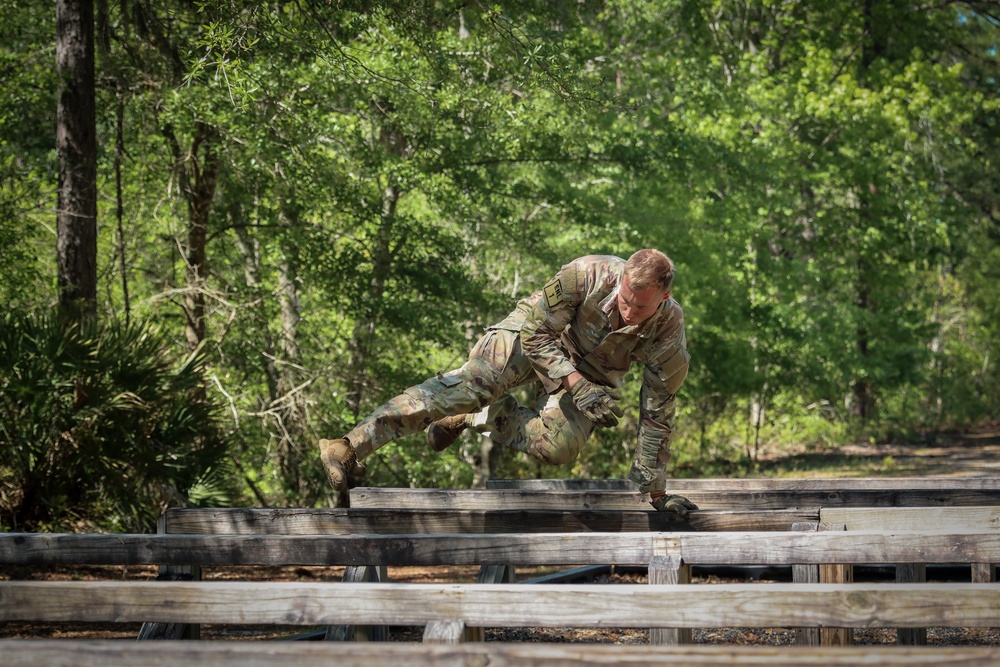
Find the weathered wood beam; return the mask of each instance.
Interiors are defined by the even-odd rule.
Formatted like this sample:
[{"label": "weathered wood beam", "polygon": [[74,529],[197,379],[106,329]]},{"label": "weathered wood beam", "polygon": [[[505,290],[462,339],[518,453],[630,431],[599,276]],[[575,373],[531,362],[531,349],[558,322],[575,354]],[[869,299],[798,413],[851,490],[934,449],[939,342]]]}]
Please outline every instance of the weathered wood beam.
[{"label": "weathered wood beam", "polygon": [[679,556],[687,565],[777,565],[849,563],[887,564],[904,563],[1000,563],[1000,532],[882,532],[878,531],[820,532],[621,533],[477,534],[411,535],[293,535],[50,534],[14,533],[0,534],[0,564],[202,565],[207,566],[271,565],[475,565],[494,566],[591,565],[612,564],[634,566],[647,565],[655,554]]},{"label": "weathered wood beam", "polygon": [[373,509],[340,508],[330,509],[232,509],[173,508],[165,512],[167,532],[174,534],[282,534],[286,535],[464,533],[695,531],[760,530],[787,531],[794,522],[819,520],[819,507],[768,511],[748,510],[699,511],[684,517],[653,511],[649,505],[639,510],[623,511],[489,509],[467,510],[434,508],[414,509],[383,508]]},{"label": "weathered wood beam", "polygon": [[[377,508],[406,507],[416,509],[489,509],[499,507],[507,509],[561,510],[577,509],[592,510],[636,510],[649,508],[649,496],[635,491],[589,490],[475,489],[415,489],[360,487],[350,490],[351,508]],[[683,489],[683,494],[704,510],[722,510],[738,508],[775,509],[806,507],[926,507],[1000,505],[1000,489],[970,490],[928,489],[859,489],[853,490],[781,489],[740,492],[732,490],[700,489]]]},{"label": "weathered wood beam", "polygon": [[33,667],[43,664],[52,667],[161,667],[173,665],[215,667],[272,667],[277,664],[291,664],[297,667],[397,667],[459,667],[488,664],[492,667],[549,667],[553,665],[577,665],[581,667],[615,664],[662,664],[680,667],[844,667],[862,664],[871,667],[992,667],[1000,663],[1000,647],[921,647],[871,646],[842,648],[742,646],[645,646],[535,643],[524,644],[481,643],[477,644],[437,645],[410,643],[310,643],[208,641],[192,642],[142,643],[102,640],[57,640],[0,640],[0,653],[5,667]]},{"label": "weathered wood beam", "polygon": [[787,627],[810,626],[859,627],[1000,627],[1000,595],[995,584],[739,584],[652,586],[638,583],[609,586],[566,584],[526,586],[518,584],[386,584],[219,582],[86,582],[0,581],[0,621],[177,622],[302,625],[359,624],[424,625],[432,621],[459,620],[472,627]]},{"label": "weathered wood beam", "polygon": [[[859,490],[934,491],[1000,491],[1000,477],[916,477],[884,478],[724,478],[667,479],[667,491],[679,492],[687,490],[706,490],[740,492],[755,492],[780,490],[791,491],[855,491]],[[487,489],[562,490],[610,490],[627,491],[636,489],[635,483],[624,479],[492,479],[487,481]]]},{"label": "weathered wood beam", "polygon": [[883,531],[946,530],[981,531],[995,530],[1000,531],[1000,505],[994,504],[993,506],[971,507],[936,507],[916,508],[912,507],[887,509],[877,508],[822,508],[820,521],[845,524],[847,530]]}]

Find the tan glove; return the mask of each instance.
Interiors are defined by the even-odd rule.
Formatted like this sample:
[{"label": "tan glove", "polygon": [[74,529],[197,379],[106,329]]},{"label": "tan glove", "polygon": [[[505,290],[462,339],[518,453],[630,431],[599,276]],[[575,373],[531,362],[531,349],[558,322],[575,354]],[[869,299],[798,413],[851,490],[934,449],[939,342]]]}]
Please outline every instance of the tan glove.
[{"label": "tan glove", "polygon": [[686,516],[690,510],[697,510],[698,506],[696,504],[684,497],[679,495],[668,495],[663,491],[650,491],[651,503],[657,511],[666,512],[673,512],[681,516]]},{"label": "tan glove", "polygon": [[570,389],[570,393],[577,408],[589,419],[598,426],[611,427],[618,425],[618,418],[623,416],[623,410],[614,402],[622,397],[615,390],[597,385],[585,379],[579,379]]}]

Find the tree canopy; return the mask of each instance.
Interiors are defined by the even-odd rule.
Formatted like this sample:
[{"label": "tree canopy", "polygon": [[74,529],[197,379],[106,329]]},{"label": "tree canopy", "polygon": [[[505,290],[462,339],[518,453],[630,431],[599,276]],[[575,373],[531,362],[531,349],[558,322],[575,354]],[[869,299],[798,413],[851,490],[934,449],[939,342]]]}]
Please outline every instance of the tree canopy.
[{"label": "tree canopy", "polygon": [[[9,525],[41,469],[28,464],[84,428],[98,449],[128,447],[192,465],[186,473],[142,476],[148,503],[208,501],[311,505],[331,502],[314,447],[318,437],[336,437],[402,388],[462,363],[478,334],[575,256],[661,248],[678,264],[674,295],[684,309],[693,366],[680,395],[673,467],[677,475],[748,472],[768,449],[907,439],[999,416],[1000,236],[998,92],[1000,20],[991,2],[684,0],[477,3],[133,1],[97,3],[94,14],[97,220],[95,322],[72,325],[120,332],[114,340],[159,340],[113,358],[86,347],[80,328],[54,334],[51,309],[59,300],[60,185],[56,127],[58,91],[56,15],[34,3],[4,0],[0,76],[0,293],[11,318],[0,367],[0,524]],[[414,436],[384,449],[369,463],[365,484],[470,485],[485,454],[471,439],[439,456]],[[493,461],[503,475],[624,475],[634,443],[638,382],[632,381],[624,403],[632,408],[618,428],[601,430],[575,465],[544,471],[512,454]],[[185,434],[171,455],[136,439],[161,427],[150,415],[186,399],[203,411],[203,431]],[[126,361],[159,377],[145,396],[109,367]],[[126,395],[143,397],[129,434],[107,428]],[[94,507],[118,506],[103,468],[93,486]],[[96,388],[89,404],[73,407],[82,383]],[[42,430],[48,410],[73,427]],[[43,383],[44,371],[45,363],[64,369]]]}]

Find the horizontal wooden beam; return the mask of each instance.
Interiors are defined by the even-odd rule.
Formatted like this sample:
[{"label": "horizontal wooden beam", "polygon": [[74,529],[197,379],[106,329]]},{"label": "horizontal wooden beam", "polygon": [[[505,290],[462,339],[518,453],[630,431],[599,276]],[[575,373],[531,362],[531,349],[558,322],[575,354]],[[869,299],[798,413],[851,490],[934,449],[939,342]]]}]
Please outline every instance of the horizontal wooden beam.
[{"label": "horizontal wooden beam", "polygon": [[[584,490],[481,489],[417,489],[358,487],[350,491],[351,508],[383,508],[404,507],[416,509],[489,509],[493,508],[551,510],[583,509],[588,510],[637,510],[649,508],[649,496],[636,491]],[[1000,489],[973,490],[929,489],[858,489],[854,490],[780,489],[739,492],[735,490],[693,489],[678,490],[704,510],[759,509],[779,509],[809,507],[932,507],[1000,505]]]},{"label": "horizontal wooden beam", "polygon": [[545,510],[484,508],[469,510],[446,508],[401,509],[397,508],[274,509],[246,508],[231,509],[173,508],[164,513],[165,532],[177,534],[281,534],[285,535],[495,533],[693,531],[787,531],[794,522],[819,522],[819,507],[770,511],[748,510],[699,511],[682,518],[672,513],[655,512],[648,504],[641,509],[592,511],[580,509]]},{"label": "horizontal wooden beam", "polygon": [[[948,491],[1000,491],[1000,477],[918,477],[884,478],[723,478],[671,479],[667,480],[668,491],[700,490],[742,492],[783,491]],[[633,482],[623,479],[572,479],[492,479],[487,481],[487,489],[560,490],[603,490],[634,491],[638,488]]]},{"label": "horizontal wooden beam", "polygon": [[207,641],[193,642],[134,642],[62,639],[58,640],[0,640],[0,651],[5,667],[33,667],[44,664],[53,667],[162,667],[170,665],[257,667],[290,664],[300,667],[400,667],[464,667],[489,664],[493,667],[547,667],[552,665],[667,664],[679,667],[789,667],[793,666],[842,667],[862,664],[872,667],[992,667],[1000,662],[1000,648],[959,646],[906,648],[894,646],[822,647],[768,646],[645,646],[541,643],[521,644],[482,643],[451,645],[424,645],[413,643],[311,643]]},{"label": "horizontal wooden beam", "polygon": [[828,523],[844,524],[847,530],[874,530],[893,531],[930,530],[1000,531],[1000,505],[980,507],[903,508],[884,509],[880,508],[824,508],[821,512],[821,521]]},{"label": "horizontal wooden beam", "polygon": [[654,555],[676,555],[689,565],[775,565],[843,563],[1000,563],[1000,531],[981,533],[943,532],[822,532],[620,533],[474,534],[410,535],[316,535],[306,536],[127,534],[0,534],[0,564],[198,565],[211,566],[268,565],[384,565],[394,566],[477,565],[648,565]]},{"label": "horizontal wooden beam", "polygon": [[527,586],[518,584],[392,584],[217,582],[88,582],[0,581],[0,621],[63,622],[67,621],[317,625],[344,624],[425,625],[431,621],[460,620],[470,627],[816,627],[1000,627],[1000,589],[994,584],[806,584],[620,585],[556,584]]}]

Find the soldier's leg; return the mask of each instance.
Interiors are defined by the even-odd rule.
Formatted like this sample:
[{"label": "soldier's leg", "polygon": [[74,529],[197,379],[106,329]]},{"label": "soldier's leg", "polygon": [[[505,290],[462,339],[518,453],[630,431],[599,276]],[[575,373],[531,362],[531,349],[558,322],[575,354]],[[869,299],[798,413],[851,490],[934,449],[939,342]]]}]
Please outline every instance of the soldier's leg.
[{"label": "soldier's leg", "polygon": [[488,433],[493,440],[522,452],[547,464],[562,465],[576,459],[594,429],[593,423],[576,408],[568,392],[560,391],[547,397],[541,410],[534,410],[520,406],[512,396],[506,396],[492,404],[489,408],[476,416],[473,426],[477,431]]},{"label": "soldier's leg", "polygon": [[458,369],[447,374],[435,376],[420,384],[409,388],[377,409],[345,436],[356,452],[359,462],[383,445],[400,437],[423,430],[432,422],[446,416],[476,412],[488,405],[530,373],[530,364],[520,356],[516,333],[505,331],[488,331],[473,348],[468,362]]}]

